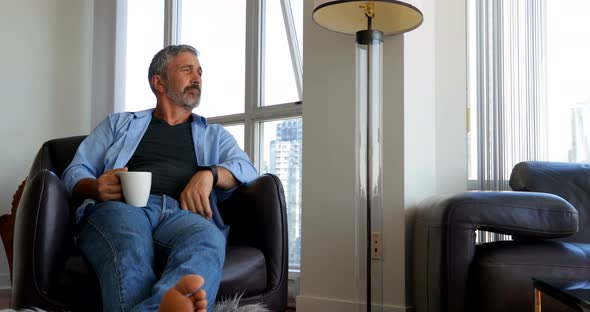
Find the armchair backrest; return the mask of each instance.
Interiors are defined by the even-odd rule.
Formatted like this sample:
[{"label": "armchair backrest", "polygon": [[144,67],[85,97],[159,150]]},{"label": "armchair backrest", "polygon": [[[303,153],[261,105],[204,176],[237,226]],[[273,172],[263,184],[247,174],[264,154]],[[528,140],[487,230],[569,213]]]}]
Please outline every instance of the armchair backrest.
[{"label": "armchair backrest", "polygon": [[50,140],[44,143],[36,155],[29,173],[29,177],[31,177],[41,169],[48,169],[60,177],[63,172],[72,160],[80,144],[86,136],[76,136],[74,137],[69,137]]},{"label": "armchair backrest", "polygon": [[566,200],[578,210],[579,226],[579,232],[573,235],[559,240],[564,241],[575,242],[590,243],[590,164],[557,162],[526,161],[518,164],[513,169],[510,180],[510,186],[515,191],[525,191],[551,193],[559,196]]}]

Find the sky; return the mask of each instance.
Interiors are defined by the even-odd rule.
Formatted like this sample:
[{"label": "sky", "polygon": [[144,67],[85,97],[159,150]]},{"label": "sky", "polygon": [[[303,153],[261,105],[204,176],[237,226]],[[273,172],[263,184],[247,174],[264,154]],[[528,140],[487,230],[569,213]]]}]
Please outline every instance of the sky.
[{"label": "sky", "polygon": [[547,86],[549,126],[548,131],[549,139],[548,143],[550,160],[567,161],[568,151],[571,147],[571,131],[570,127],[571,107],[590,100],[590,20],[587,15],[590,10],[590,0],[547,0]]}]

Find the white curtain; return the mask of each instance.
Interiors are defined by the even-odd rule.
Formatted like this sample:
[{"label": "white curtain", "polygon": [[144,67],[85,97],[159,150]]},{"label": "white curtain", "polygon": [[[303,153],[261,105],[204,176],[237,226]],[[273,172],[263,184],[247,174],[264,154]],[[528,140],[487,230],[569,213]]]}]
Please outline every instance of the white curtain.
[{"label": "white curtain", "polygon": [[478,190],[507,190],[510,173],[514,165],[523,160],[546,160],[546,113],[547,105],[546,94],[545,25],[546,21],[544,0],[474,0],[475,38],[476,69],[476,103],[470,103],[476,110],[477,166]]},{"label": "white curtain", "polygon": [[[474,0],[474,11],[475,51],[475,79],[476,103],[470,103],[476,109],[477,173],[477,189],[482,190],[509,190],[508,183],[513,166],[523,160],[543,160],[547,158],[546,137],[546,115],[547,105],[546,94],[545,25],[546,21],[544,0]],[[477,242],[481,243],[511,239],[511,236],[481,231],[477,231]]]}]

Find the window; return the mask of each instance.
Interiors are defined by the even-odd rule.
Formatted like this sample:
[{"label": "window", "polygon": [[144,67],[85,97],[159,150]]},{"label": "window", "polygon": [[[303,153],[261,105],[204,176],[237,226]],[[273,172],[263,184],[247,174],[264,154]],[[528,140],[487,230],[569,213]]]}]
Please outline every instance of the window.
[{"label": "window", "polygon": [[590,25],[590,21],[583,13],[590,9],[590,2],[585,0],[563,0],[561,1],[547,1],[547,24],[546,28],[547,44],[547,67],[548,133],[547,142],[549,159],[559,161],[582,162],[590,162],[590,88],[587,88],[590,84],[590,42],[586,39]]},{"label": "window", "polygon": [[508,189],[507,181],[513,166],[522,160],[540,160],[582,162],[590,162],[590,88],[590,61],[587,56],[590,52],[590,42],[584,39],[590,26],[590,20],[586,19],[583,13],[590,9],[590,2],[583,0],[470,0],[468,13],[469,83],[470,130],[468,135],[469,141],[469,180],[480,182],[472,188],[487,189]]},{"label": "window", "polygon": [[[301,155],[302,151],[302,119],[300,118],[278,120],[268,121],[262,123],[260,130],[262,143],[260,146],[260,153],[261,157],[262,171],[275,173],[281,179],[285,192],[285,198],[287,207],[301,207],[302,167]],[[288,214],[289,246],[289,258],[290,266],[296,266],[300,263],[301,241],[301,229],[300,225],[301,215],[301,211],[290,210]]]},{"label": "window", "polygon": [[219,22],[218,12],[220,4],[215,1],[180,0],[180,21],[178,25],[179,38],[178,43],[189,44],[193,46],[200,52],[199,60],[203,69],[203,92],[200,107],[195,109],[196,113],[209,118],[218,116],[245,113],[246,67],[245,61],[246,53],[246,0],[233,0],[230,6],[224,5],[223,12],[223,22]]},{"label": "window", "polygon": [[125,60],[117,62],[125,66],[124,74],[118,76],[125,84],[124,102],[116,105],[130,112],[155,107],[155,98],[149,88],[147,77],[147,69],[153,55],[166,44],[190,44],[200,52],[199,59],[203,67],[203,92],[200,106],[194,112],[208,118],[208,123],[220,123],[235,137],[238,143],[248,154],[261,173],[269,172],[278,176],[283,183],[287,203],[289,230],[289,261],[291,269],[298,270],[300,263],[302,125],[301,113],[303,2],[298,0],[236,0],[223,4],[222,14],[219,2],[199,0],[127,0],[126,47]]},{"label": "window", "polygon": [[[154,54],[162,48],[163,39],[155,40],[153,38],[163,38],[164,30],[164,2],[159,0],[152,0],[148,1],[128,1],[127,16],[127,27],[125,59],[121,63],[125,64],[125,76],[123,80],[125,81],[125,104],[117,107],[125,107],[125,111],[137,111],[155,106],[155,98],[148,84],[147,69]],[[152,36],[139,35],[139,34],[150,33]]]}]

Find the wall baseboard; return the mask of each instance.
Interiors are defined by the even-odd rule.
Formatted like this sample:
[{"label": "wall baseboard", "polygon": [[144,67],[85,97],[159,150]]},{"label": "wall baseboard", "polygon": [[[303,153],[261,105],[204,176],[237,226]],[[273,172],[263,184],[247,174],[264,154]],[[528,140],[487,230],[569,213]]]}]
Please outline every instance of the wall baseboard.
[{"label": "wall baseboard", "polygon": [[[358,312],[362,304],[357,302],[340,299],[311,297],[307,296],[297,296],[297,312],[321,312],[328,311],[351,312]],[[382,312],[410,312],[414,310],[410,307],[396,305],[384,304]],[[374,310],[377,310],[376,306]]]}]

